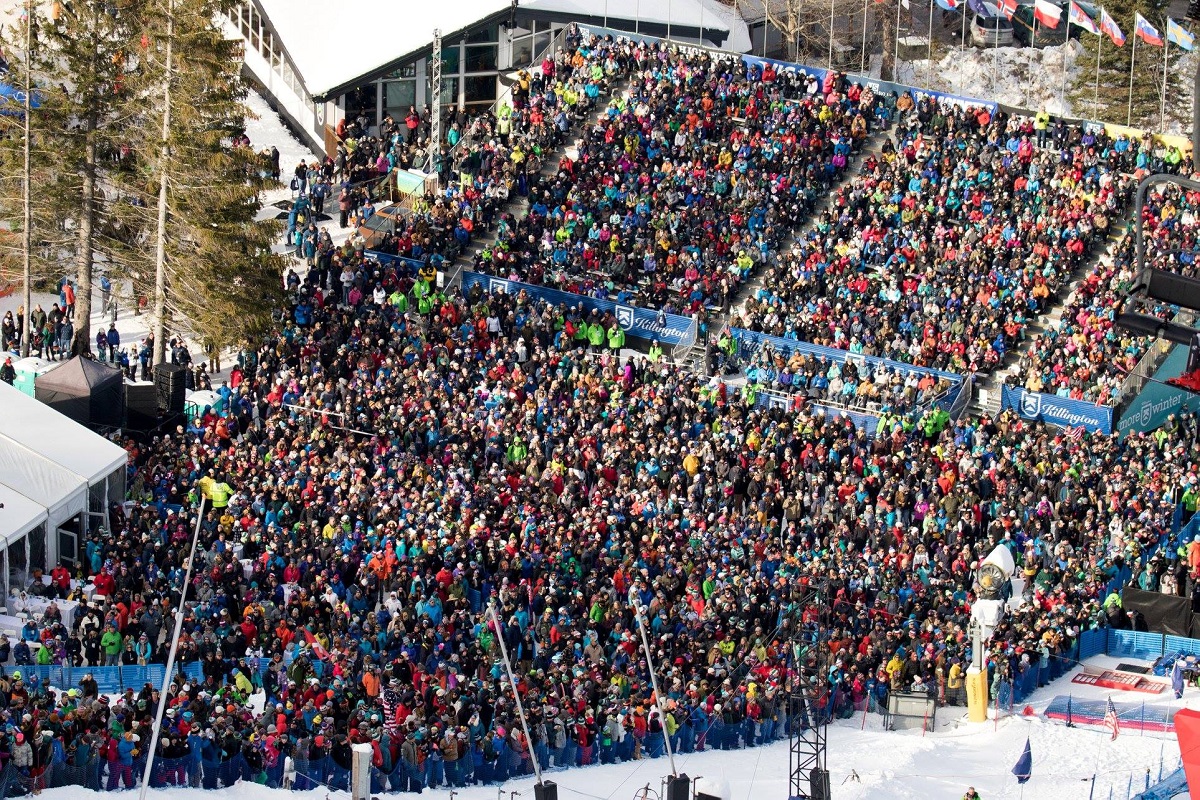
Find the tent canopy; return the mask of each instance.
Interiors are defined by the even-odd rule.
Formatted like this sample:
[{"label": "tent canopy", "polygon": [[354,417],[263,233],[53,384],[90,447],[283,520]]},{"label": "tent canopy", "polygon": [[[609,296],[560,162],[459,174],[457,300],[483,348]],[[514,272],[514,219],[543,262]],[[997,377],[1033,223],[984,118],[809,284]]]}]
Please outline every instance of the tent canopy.
[{"label": "tent canopy", "polygon": [[[124,468],[128,456],[124,449],[5,383],[0,381],[0,408],[4,409],[0,417],[0,450],[13,449],[5,444],[11,443],[39,455],[44,459],[77,476],[75,483],[97,484],[113,473]],[[0,480],[15,486],[11,480],[12,472],[0,468]]]},{"label": "tent canopy", "polygon": [[8,486],[0,482],[0,503],[3,507],[0,511],[0,543],[5,545],[18,540],[25,534],[47,520],[47,513],[46,509]]},{"label": "tent canopy", "polygon": [[102,364],[92,360],[77,356],[37,378],[35,390],[38,400],[80,423],[117,427],[122,424],[124,407],[124,387],[123,374],[119,368]]}]

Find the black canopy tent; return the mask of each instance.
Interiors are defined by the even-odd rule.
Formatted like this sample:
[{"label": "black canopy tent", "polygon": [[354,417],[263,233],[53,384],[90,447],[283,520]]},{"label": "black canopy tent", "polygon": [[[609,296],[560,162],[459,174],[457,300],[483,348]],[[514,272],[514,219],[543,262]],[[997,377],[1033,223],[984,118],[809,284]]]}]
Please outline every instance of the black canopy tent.
[{"label": "black canopy tent", "polygon": [[90,427],[119,427],[123,424],[124,406],[124,385],[122,372],[119,368],[77,356],[39,377],[35,386],[36,399],[53,408],[74,421]]}]

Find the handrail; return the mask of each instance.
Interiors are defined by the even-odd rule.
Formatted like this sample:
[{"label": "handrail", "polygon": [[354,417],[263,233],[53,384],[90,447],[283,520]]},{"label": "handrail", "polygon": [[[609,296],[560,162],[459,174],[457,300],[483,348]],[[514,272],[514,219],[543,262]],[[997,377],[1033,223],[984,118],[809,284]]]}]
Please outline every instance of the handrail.
[{"label": "handrail", "polygon": [[[536,68],[548,54],[553,54],[557,47],[563,40],[566,34],[575,24],[574,23],[560,29],[552,35],[550,40],[544,49],[532,57],[530,63],[521,67],[515,66],[509,69]],[[445,156],[453,162],[458,156],[459,151],[469,143],[476,141],[475,136],[469,136],[465,130],[461,137]],[[484,111],[476,116],[477,119],[497,111],[500,105],[502,97],[499,97]]]}]

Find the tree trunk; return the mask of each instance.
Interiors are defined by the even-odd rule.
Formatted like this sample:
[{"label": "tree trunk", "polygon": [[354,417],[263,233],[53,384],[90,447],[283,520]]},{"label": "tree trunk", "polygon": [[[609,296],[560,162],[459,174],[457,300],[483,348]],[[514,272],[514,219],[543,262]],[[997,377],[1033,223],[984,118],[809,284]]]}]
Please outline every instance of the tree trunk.
[{"label": "tree trunk", "polygon": [[76,274],[76,300],[74,318],[75,335],[71,350],[72,355],[88,355],[91,351],[92,334],[90,325],[94,248],[94,232],[96,189],[96,146],[95,141],[96,115],[94,111],[88,115],[85,136],[85,154]]},{"label": "tree trunk", "polygon": [[166,228],[167,220],[169,139],[171,128],[171,108],[172,50],[174,31],[173,5],[169,3],[168,8],[165,61],[162,138],[160,157],[160,181],[158,202],[153,319],[154,350],[151,361],[154,366],[165,362],[166,266]]},{"label": "tree trunk", "polygon": [[886,17],[882,20],[883,48],[881,70],[880,76],[882,80],[894,81],[896,68],[895,60],[896,50],[896,44],[899,34],[899,18],[896,8],[890,4],[883,7],[877,7],[877,13]]}]

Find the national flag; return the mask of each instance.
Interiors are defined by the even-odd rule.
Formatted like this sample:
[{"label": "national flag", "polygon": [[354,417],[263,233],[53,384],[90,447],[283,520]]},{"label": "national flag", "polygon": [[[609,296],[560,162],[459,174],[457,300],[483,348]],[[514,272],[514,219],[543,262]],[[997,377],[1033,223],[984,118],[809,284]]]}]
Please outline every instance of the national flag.
[{"label": "national flag", "polygon": [[1115,20],[1109,15],[1105,9],[1101,8],[1100,13],[1099,27],[1113,42],[1116,46],[1123,46],[1126,40],[1125,34],[1121,30]]},{"label": "national flag", "polygon": [[1044,26],[1052,29],[1056,28],[1061,18],[1061,8],[1048,0],[1035,0],[1033,9],[1033,13],[1036,20]]},{"label": "national flag", "polygon": [[1172,19],[1167,17],[1167,40],[1177,45],[1186,51],[1191,52],[1194,48],[1194,42],[1193,35]]},{"label": "national flag", "polygon": [[1082,439],[1085,432],[1085,426],[1082,424],[1076,427],[1072,427],[1068,426],[1065,430],[1068,437],[1074,440]]},{"label": "national flag", "polygon": [[1077,3],[1072,0],[1069,5],[1068,18],[1069,24],[1075,25],[1085,30],[1094,35],[1101,36],[1101,32],[1095,23]]},{"label": "national flag", "polygon": [[1112,732],[1110,740],[1115,740],[1118,736],[1120,732],[1119,718],[1115,706],[1110,697],[1107,702],[1107,709],[1103,721],[1103,726]]},{"label": "national flag", "polygon": [[1000,0],[998,6],[1002,13],[1010,20],[1012,19],[1018,7],[1017,0]]},{"label": "national flag", "polygon": [[1172,673],[1172,685],[1176,699],[1181,698],[1184,690],[1184,681],[1183,670],[1181,660],[1176,660],[1173,666]]},{"label": "national flag", "polygon": [[1030,741],[1028,737],[1022,754],[1014,766],[1012,772],[1016,777],[1019,784],[1024,784],[1031,778],[1032,764],[1032,759]]},{"label": "national flag", "polygon": [[1160,47],[1165,45],[1162,37],[1158,30],[1153,26],[1143,17],[1138,12],[1135,16],[1135,34],[1143,40],[1146,44]]},{"label": "national flag", "polygon": [[959,4],[959,0],[936,0],[937,5],[944,10],[949,11],[953,11],[957,10]]}]

